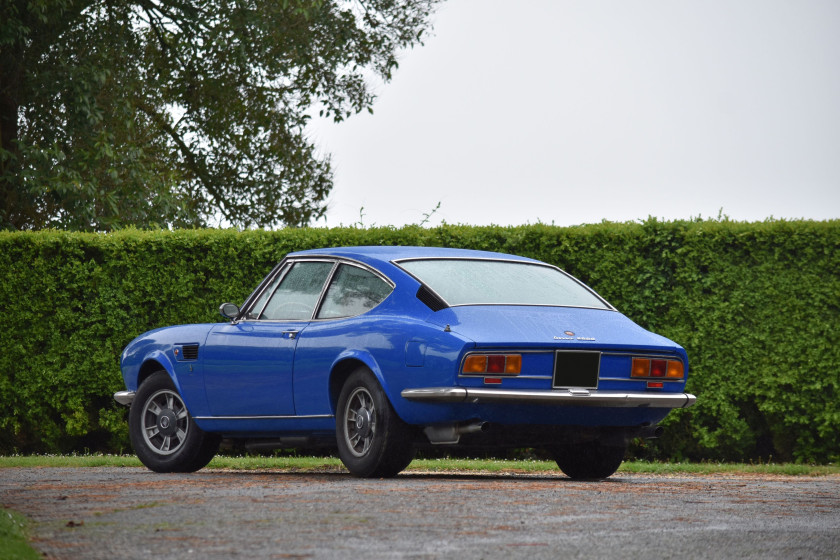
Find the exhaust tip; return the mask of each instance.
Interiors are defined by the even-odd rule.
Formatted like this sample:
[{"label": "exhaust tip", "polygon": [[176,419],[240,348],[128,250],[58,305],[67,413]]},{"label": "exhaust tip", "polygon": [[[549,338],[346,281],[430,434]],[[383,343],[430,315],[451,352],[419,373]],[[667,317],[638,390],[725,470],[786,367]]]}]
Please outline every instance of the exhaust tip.
[{"label": "exhaust tip", "polygon": [[656,425],[658,426],[650,426],[642,428],[641,433],[638,435],[644,439],[656,439],[662,436],[664,432],[664,427]]}]

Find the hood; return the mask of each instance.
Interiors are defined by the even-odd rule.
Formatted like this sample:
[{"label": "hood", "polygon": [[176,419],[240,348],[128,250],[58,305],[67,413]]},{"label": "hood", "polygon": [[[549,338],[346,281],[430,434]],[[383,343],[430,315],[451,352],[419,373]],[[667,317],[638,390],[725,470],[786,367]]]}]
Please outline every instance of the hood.
[{"label": "hood", "polygon": [[442,327],[450,326],[451,331],[473,340],[477,347],[497,347],[502,346],[591,348],[619,350],[624,349],[674,351],[681,347],[668,339],[645,330],[617,311],[579,308],[527,306],[478,305],[447,308],[431,315],[427,321]]}]

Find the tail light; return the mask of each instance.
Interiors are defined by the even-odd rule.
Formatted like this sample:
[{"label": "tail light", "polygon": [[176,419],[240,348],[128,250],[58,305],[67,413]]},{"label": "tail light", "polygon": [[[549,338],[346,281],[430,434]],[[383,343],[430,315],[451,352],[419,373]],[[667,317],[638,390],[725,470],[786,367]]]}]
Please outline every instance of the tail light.
[{"label": "tail light", "polygon": [[470,354],[464,360],[461,372],[464,374],[483,375],[487,374],[496,375],[518,375],[521,371],[522,358],[520,354]]},{"label": "tail light", "polygon": [[684,368],[683,363],[679,360],[640,358],[634,357],[632,360],[631,373],[631,377],[638,378],[651,378],[680,379],[684,379]]}]

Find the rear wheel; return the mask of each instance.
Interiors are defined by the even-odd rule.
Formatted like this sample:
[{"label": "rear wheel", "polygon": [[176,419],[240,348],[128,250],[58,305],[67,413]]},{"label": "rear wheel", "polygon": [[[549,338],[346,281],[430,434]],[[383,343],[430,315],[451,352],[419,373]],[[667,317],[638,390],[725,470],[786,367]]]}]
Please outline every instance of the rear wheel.
[{"label": "rear wheel", "polygon": [[221,437],[203,431],[196,425],[168,374],[164,371],[158,371],[151,375],[139,388],[129,413],[129,433],[131,442],[137,456],[146,467],[157,472],[193,472],[202,468],[211,460],[218,450]]},{"label": "rear wheel", "polygon": [[398,417],[374,376],[367,368],[361,367],[351,374],[343,386],[339,396],[336,417],[337,444],[340,458],[353,476],[368,478],[381,478],[394,476],[406,468],[414,456],[410,427]]},{"label": "rear wheel", "polygon": [[596,440],[583,443],[559,445],[550,450],[559,468],[570,478],[581,480],[606,478],[614,474],[622,462],[627,448],[627,445],[605,445]]}]

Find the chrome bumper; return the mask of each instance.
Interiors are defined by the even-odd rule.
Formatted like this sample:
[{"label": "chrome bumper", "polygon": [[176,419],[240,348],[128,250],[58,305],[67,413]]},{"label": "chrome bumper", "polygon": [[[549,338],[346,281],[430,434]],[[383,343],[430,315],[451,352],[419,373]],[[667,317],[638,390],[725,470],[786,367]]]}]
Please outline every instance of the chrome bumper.
[{"label": "chrome bumper", "polygon": [[114,394],[114,399],[120,404],[126,406],[130,406],[135,397],[135,391],[121,391]]},{"label": "chrome bumper", "polygon": [[402,397],[413,401],[443,403],[496,403],[519,404],[550,404],[570,406],[623,407],[678,408],[687,408],[695,403],[697,397],[688,393],[660,393],[616,392],[579,389],[542,391],[532,390],[514,390],[454,387],[436,387],[432,388],[404,389],[401,393]]}]

